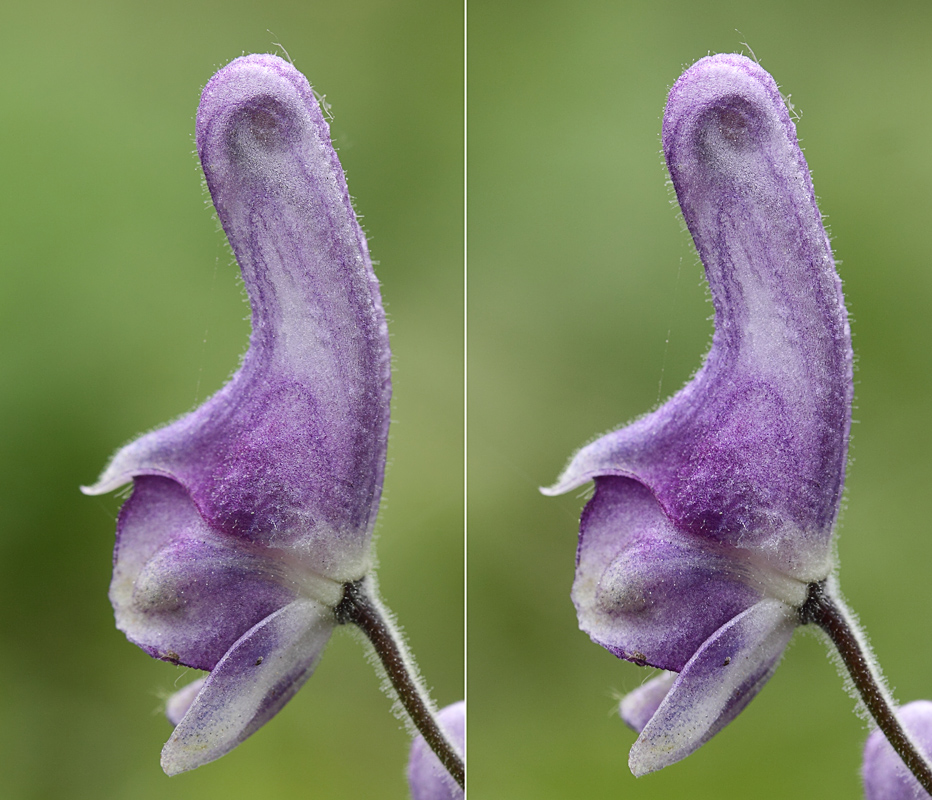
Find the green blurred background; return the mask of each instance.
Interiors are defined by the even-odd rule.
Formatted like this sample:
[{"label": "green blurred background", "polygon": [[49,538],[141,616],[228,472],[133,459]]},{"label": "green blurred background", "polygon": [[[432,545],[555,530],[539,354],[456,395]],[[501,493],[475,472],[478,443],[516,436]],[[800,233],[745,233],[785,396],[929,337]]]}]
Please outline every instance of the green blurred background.
[{"label": "green blurred background", "polygon": [[[93,479],[118,444],[187,410],[222,385],[246,345],[247,311],[226,244],[208,207],[193,151],[193,120],[200,88],[217,68],[243,52],[274,51],[279,41],[333,108],[332,132],[375,257],[390,320],[395,368],[394,422],[378,546],[381,585],[442,705],[463,696],[462,554],[463,104],[463,4],[458,2],[266,2],[69,3],[40,1],[1,10],[0,365],[0,796],[15,798],[404,798],[407,740],[352,636],[336,635],[315,676],[280,716],[227,758],[172,780],[158,770],[158,752],[169,732],[159,700],[192,675],[146,657],[114,629],[106,592],[118,497],[83,498],[76,487]],[[625,764],[633,736],[614,715],[615,697],[639,685],[645,672],[613,658],[578,631],[569,594],[581,497],[538,496],[581,443],[653,407],[688,379],[708,346],[712,325],[700,266],[673,207],[658,147],[664,95],[683,68],[707,53],[752,49],[802,114],[798,127],[841,267],[859,357],[852,461],[839,542],[842,586],[868,632],[898,698],[932,697],[927,501],[932,468],[929,244],[932,12],[925,4],[849,2],[470,2],[468,12],[469,154],[469,536],[468,551],[470,790],[473,800],[524,798],[859,797],[860,748],[866,732],[818,638],[798,634],[775,678],[737,721],[684,763],[634,782]]]},{"label": "green blurred background", "polygon": [[201,89],[216,69],[244,52],[276,52],[278,42],[332,106],[331,130],[377,264],[392,335],[395,375],[392,436],[377,550],[382,594],[401,622],[437,701],[443,705],[463,698],[463,15],[459,2],[209,2],[198,0],[146,3],[37,1],[5,4],[0,12],[0,243],[0,509],[0,798],[405,798],[408,740],[358,642],[344,631],[334,637],[314,677],[280,715],[232,754],[192,773],[169,779],[159,769],[159,750],[171,731],[160,711],[161,699],[195,674],[149,658],[114,629],[107,593],[118,497],[83,498],[77,486],[92,482],[119,444],[190,409],[222,385],[245,349],[249,328],[238,272],[209,204],[193,149],[194,117]]},{"label": "green blurred background", "polygon": [[536,488],[553,481],[573,451],[594,436],[645,412],[681,386],[698,366],[711,338],[711,310],[694,249],[672,205],[658,140],[666,92],[684,68],[710,52],[754,51],[802,114],[798,127],[844,279],[858,361],[852,460],[839,541],[842,588],[864,624],[899,700],[932,697],[932,543],[928,520],[932,470],[931,227],[932,187],[932,8],[926,3],[827,2],[792,0],[745,2],[541,2],[529,4],[470,0],[468,40],[468,403],[468,643],[470,782],[473,800],[524,798],[858,798],[860,751],[866,733],[820,639],[798,633],[774,679],[736,721],[688,760],[636,781],[627,770],[627,753],[635,737],[615,716],[615,697],[639,685],[646,672],[614,658],[578,631],[570,598],[580,496],[544,499]]}]

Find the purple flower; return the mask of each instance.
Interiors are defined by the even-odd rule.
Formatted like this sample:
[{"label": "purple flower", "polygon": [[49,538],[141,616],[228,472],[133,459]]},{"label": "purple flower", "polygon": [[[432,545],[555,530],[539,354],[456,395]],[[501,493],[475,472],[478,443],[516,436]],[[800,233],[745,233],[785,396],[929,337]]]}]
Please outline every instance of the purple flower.
[{"label": "purple flower", "polygon": [[348,582],[368,580],[372,531],[381,493],[389,421],[390,355],[384,315],[365,240],[356,219],[327,127],[307,80],[288,63],[274,56],[254,55],[235,60],[212,78],[203,92],[196,122],[196,143],[211,196],[240,267],[252,307],[252,336],[241,367],[223,389],[192,413],[123,447],[88,493],[99,495],[133,480],[133,493],[119,514],[111,594],[118,627],[151,656],[211,673],[169,700],[168,715],[177,726],[162,752],[162,766],[169,775],[194,768],[224,755],[276,714],[310,676],[337,622],[334,613]]},{"label": "purple flower", "polygon": [[573,597],[581,627],[596,642],[623,659],[668,671],[623,699],[621,716],[640,733],[628,761],[636,776],[660,769],[692,753],[738,714],[771,676],[794,630],[810,584],[828,579],[833,567],[832,533],[843,488],[853,384],[850,333],[839,281],[796,132],[774,80],[758,64],[736,54],[703,58],[680,77],[670,92],[663,123],[663,147],[676,194],[708,277],[715,311],[715,335],[704,365],[687,385],[656,411],[580,449],[549,494],[559,494],[595,479],[595,494],[582,515]]},{"label": "purple flower", "polygon": [[[923,789],[880,730],[875,729],[869,736],[865,745],[862,771],[866,800],[920,800],[929,796]],[[902,724],[925,753],[932,753],[932,701],[922,700],[907,704],[896,713]]]},{"label": "purple flower", "polygon": [[[456,783],[441,763],[422,736],[418,735],[412,744],[407,773],[412,800],[463,800],[465,793]],[[441,709],[437,719],[441,726],[460,753],[464,753],[466,708],[465,702],[461,701]]]}]

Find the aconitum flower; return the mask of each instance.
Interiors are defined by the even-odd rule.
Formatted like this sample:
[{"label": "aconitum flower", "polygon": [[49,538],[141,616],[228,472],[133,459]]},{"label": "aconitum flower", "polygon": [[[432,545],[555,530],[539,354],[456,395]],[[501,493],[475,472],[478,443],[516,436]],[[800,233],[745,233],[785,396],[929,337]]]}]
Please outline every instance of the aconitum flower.
[{"label": "aconitum flower", "polygon": [[[866,800],[921,800],[929,797],[884,736],[880,730],[874,730],[867,739],[864,750],[862,773]],[[924,700],[909,703],[897,711],[898,717],[925,753],[932,753],[932,702]]]},{"label": "aconitum flower", "polygon": [[[407,772],[412,800],[463,800],[465,792],[452,778],[422,736],[418,735],[412,743]],[[438,722],[459,751],[463,754],[465,746],[465,731],[466,709],[465,702],[461,701],[444,708],[438,714]]]},{"label": "aconitum flower", "polygon": [[715,313],[715,334],[702,368],[688,384],[659,409],[581,449],[548,494],[558,494],[595,480],[595,493],[582,515],[573,596],[582,630],[618,657],[667,671],[624,699],[620,709],[626,721],[640,732],[628,762],[636,776],[659,769],[692,753],[738,714],[770,678],[801,616],[813,586],[823,586],[833,570],[832,535],[844,482],[853,384],[850,333],[839,279],[795,130],[775,81],[757,63],[735,54],[704,58],[680,76],[670,93],[663,121],[662,146],[679,203],[708,277]]},{"label": "aconitum flower", "polygon": [[162,766],[171,775],[220,758],[276,714],[312,673],[334,627],[346,587],[368,585],[372,531],[381,492],[389,421],[390,357],[385,319],[366,243],[356,219],[326,124],[307,80],[288,63],[271,55],[240,57],[218,72],[204,89],[196,121],[197,149],[214,205],[240,267],[252,308],[252,335],[241,367],[223,389],[192,413],[123,447],[88,493],[99,494],[133,481],[133,492],[119,516],[110,595],[119,629],[152,656],[210,673],[169,700],[168,716],[177,725],[162,753]]}]

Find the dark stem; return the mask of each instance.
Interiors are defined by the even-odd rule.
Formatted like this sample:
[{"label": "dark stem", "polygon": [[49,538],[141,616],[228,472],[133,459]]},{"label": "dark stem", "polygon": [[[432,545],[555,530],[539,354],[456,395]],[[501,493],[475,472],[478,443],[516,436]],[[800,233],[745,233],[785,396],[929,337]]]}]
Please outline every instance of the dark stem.
[{"label": "dark stem", "polygon": [[825,582],[810,584],[807,599],[798,613],[803,624],[813,623],[819,626],[829,637],[837,649],[864,703],[879,727],[897,753],[928,794],[932,796],[932,767],[905,732],[895,714],[892,700],[886,691],[879,676],[874,670],[867,646],[849,620],[842,605],[835,601],[826,589]]},{"label": "dark stem", "polygon": [[353,623],[362,631],[371,643],[403,707],[429,746],[461,788],[465,788],[465,764],[440,728],[430,708],[426,695],[412,673],[400,642],[379,605],[366,591],[366,578],[359,581],[344,584],[344,596],[335,609],[338,624]]}]

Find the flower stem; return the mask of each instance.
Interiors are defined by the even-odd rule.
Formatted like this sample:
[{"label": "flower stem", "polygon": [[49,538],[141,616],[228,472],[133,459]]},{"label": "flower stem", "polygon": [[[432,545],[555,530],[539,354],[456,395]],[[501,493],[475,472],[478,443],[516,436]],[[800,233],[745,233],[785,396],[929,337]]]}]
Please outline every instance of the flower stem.
[{"label": "flower stem", "polygon": [[861,698],[880,729],[908,768],[927,792],[932,796],[932,767],[903,728],[895,714],[893,701],[884,684],[868,646],[843,604],[832,596],[823,581],[810,584],[807,599],[799,611],[800,619],[803,624],[813,623],[819,626],[833,642]]},{"label": "flower stem", "polygon": [[400,702],[417,729],[443,765],[461,788],[465,787],[465,763],[456,751],[438,724],[429,697],[416,676],[413,661],[378,600],[367,591],[369,582],[365,579],[344,584],[344,596],[335,609],[338,624],[353,623],[363,632],[372,645]]}]

